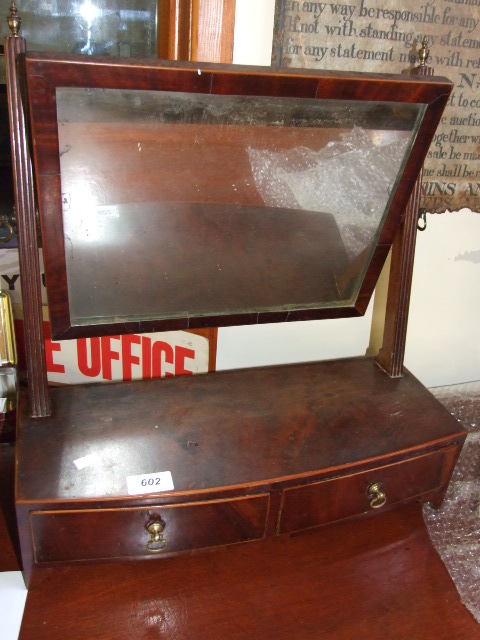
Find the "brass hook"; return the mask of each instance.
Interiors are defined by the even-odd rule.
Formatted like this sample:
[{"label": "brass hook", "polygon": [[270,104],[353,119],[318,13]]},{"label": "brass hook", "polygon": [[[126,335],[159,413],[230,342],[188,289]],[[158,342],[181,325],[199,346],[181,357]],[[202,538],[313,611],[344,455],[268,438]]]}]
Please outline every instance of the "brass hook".
[{"label": "brass hook", "polygon": [[381,483],[374,483],[369,486],[367,494],[371,498],[372,498],[369,504],[372,509],[376,509],[380,508],[384,506],[387,500],[386,495],[381,489],[382,486]]}]

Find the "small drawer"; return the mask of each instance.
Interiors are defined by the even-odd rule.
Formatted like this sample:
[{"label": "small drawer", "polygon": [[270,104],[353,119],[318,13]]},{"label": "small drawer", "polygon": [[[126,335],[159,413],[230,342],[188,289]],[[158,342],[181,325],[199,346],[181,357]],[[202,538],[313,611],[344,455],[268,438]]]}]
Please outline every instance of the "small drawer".
[{"label": "small drawer", "polygon": [[[37,511],[30,514],[35,557],[36,563],[98,559],[124,558],[134,556],[150,556],[242,542],[263,538],[269,501],[267,493],[252,497],[153,507],[134,506],[121,509],[97,509],[62,511]],[[151,528],[149,533],[146,526],[156,521],[160,526]]]},{"label": "small drawer", "polygon": [[438,451],[413,458],[395,464],[378,467],[370,470],[285,490],[282,510],[279,525],[279,533],[289,533],[325,524],[368,512],[385,508],[396,503],[407,501],[444,488],[455,463],[458,453],[458,447],[450,446]]}]

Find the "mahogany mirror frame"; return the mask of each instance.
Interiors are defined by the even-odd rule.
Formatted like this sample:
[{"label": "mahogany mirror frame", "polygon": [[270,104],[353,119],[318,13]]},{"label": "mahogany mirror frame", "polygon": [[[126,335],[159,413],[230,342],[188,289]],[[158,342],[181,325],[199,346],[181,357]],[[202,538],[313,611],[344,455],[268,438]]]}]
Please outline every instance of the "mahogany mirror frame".
[{"label": "mahogany mirror frame", "polygon": [[[34,149],[36,184],[41,223],[51,331],[53,339],[64,339],[156,331],[196,329],[211,327],[356,316],[364,314],[415,182],[450,91],[450,83],[441,79],[423,82],[407,77],[300,71],[289,71],[221,65],[167,62],[141,62],[60,54],[26,53],[25,70],[30,110],[30,119]],[[267,310],[261,313],[246,310],[203,316],[193,311],[191,315],[140,320],[124,318],[119,322],[73,324],[69,302],[62,211],[59,140],[56,104],[56,90],[68,87],[96,89],[147,90],[228,96],[258,96],[377,102],[399,102],[425,105],[425,111],[394,198],[356,299],[352,306],[301,308],[285,311]]]}]

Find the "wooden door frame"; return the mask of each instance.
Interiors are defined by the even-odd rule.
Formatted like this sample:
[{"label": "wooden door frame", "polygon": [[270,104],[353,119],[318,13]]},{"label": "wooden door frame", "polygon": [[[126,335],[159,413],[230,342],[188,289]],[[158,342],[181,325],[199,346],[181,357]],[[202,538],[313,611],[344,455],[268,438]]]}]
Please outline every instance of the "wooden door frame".
[{"label": "wooden door frame", "polygon": [[209,62],[232,63],[233,55],[234,31],[236,0],[158,0],[158,57],[162,59],[199,61]]}]

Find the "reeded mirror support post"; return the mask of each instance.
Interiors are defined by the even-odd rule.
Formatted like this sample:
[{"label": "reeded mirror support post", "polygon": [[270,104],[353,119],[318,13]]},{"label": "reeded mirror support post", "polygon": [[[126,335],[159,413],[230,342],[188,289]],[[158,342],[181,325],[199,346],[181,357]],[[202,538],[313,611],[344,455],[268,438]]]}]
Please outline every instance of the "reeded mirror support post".
[{"label": "reeded mirror support post", "polygon": [[[406,208],[403,221],[396,234],[392,248],[390,272],[384,330],[382,346],[376,358],[380,366],[392,377],[402,377],[403,370],[409,310],[417,232],[422,189],[423,167],[419,171],[418,177]],[[430,53],[426,38],[424,38],[418,53],[420,64],[411,71],[411,75],[420,76],[429,76],[434,75],[434,69],[425,65]]]},{"label": "reeded mirror support post", "polygon": [[8,97],[15,204],[19,242],[19,259],[22,287],[22,298],[30,412],[33,417],[43,417],[50,414],[50,406],[46,373],[41,291],[41,280],[37,234],[33,174],[26,127],[25,109],[23,100],[24,89],[21,83],[21,74],[17,73],[19,58],[25,54],[26,48],[25,40],[19,36],[21,22],[15,3],[11,2],[10,15],[7,19],[11,34],[5,41],[6,75],[7,93]]}]

